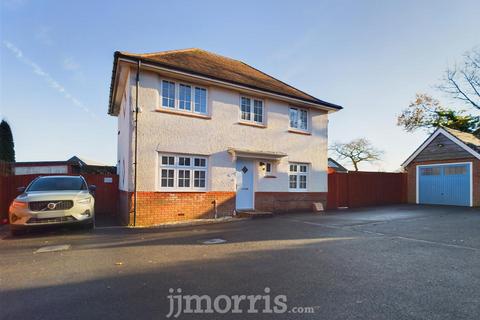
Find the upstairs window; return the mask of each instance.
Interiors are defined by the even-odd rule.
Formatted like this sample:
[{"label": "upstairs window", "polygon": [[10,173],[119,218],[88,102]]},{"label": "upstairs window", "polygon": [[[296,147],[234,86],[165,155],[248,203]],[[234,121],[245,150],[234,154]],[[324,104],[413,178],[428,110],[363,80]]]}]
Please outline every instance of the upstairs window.
[{"label": "upstairs window", "polygon": [[251,119],[251,101],[250,99],[245,97],[241,97],[241,119],[246,121],[250,121]]},{"label": "upstairs window", "polygon": [[175,84],[176,83],[164,80],[162,82],[162,106],[168,108],[175,108]]},{"label": "upstairs window", "polygon": [[197,87],[195,87],[195,112],[205,114],[207,113],[207,90],[203,88]]},{"label": "upstairs window", "polygon": [[289,189],[293,191],[306,191],[307,187],[308,171],[308,166],[307,164],[295,163],[290,163],[289,168]]},{"label": "upstairs window", "polygon": [[254,112],[253,114],[254,116],[253,121],[259,123],[263,123],[263,101],[259,100],[254,100]]},{"label": "upstairs window", "polygon": [[207,89],[201,87],[183,83],[177,83],[166,80],[162,80],[161,91],[161,107],[167,109],[175,109],[182,112],[203,114],[207,115]]},{"label": "upstairs window", "polygon": [[246,122],[250,122],[259,124],[263,124],[264,120],[264,104],[263,100],[255,99],[243,96],[242,95],[240,102],[240,110],[241,114],[240,116],[242,121]]},{"label": "upstairs window", "polygon": [[179,109],[181,110],[185,110],[190,111],[191,109],[191,90],[192,92],[191,86],[182,84],[180,84],[179,87]]},{"label": "upstairs window", "polygon": [[290,124],[290,128],[306,131],[308,130],[308,110],[294,107],[291,107],[289,111]]}]

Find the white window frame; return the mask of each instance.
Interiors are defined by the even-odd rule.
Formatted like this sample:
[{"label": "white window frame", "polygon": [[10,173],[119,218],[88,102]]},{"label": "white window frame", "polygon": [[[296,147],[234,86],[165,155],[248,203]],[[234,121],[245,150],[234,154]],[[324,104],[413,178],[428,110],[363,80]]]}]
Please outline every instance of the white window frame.
[{"label": "white window frame", "polygon": [[[158,153],[158,177],[157,190],[164,192],[206,192],[208,187],[208,174],[209,170],[208,165],[208,158],[204,156],[193,155],[187,154],[178,154]],[[174,182],[173,187],[162,187],[162,169],[174,170]],[[179,174],[180,170],[185,170],[189,172],[189,177],[190,183],[189,187],[179,187]],[[195,171],[205,172],[205,183],[204,187],[195,187]],[[167,165],[162,164],[162,157],[174,157],[174,165],[166,164]],[[180,165],[180,158],[190,158],[190,165]],[[205,166],[195,166],[195,159],[201,159],[205,161]]]},{"label": "white window frame", "polygon": [[[195,85],[192,85],[192,112],[198,114],[204,115],[208,115],[208,89],[204,87]],[[195,89],[197,89],[197,88],[205,90],[205,112],[199,112],[195,111]]]},{"label": "white window frame", "polygon": [[265,165],[265,173],[268,175],[273,173],[273,163],[269,162],[266,162]]},{"label": "white window frame", "polygon": [[[182,81],[175,81],[170,79],[160,78],[160,108],[163,110],[167,110],[174,111],[187,114],[191,114],[208,115],[209,111],[208,94],[208,88],[198,85]],[[174,83],[174,108],[163,105],[163,81]],[[189,86],[190,88],[190,110],[180,109],[180,85]],[[205,90],[205,112],[195,111],[195,89],[197,88]]]},{"label": "white window frame", "polygon": [[[296,192],[307,192],[309,185],[310,181],[309,176],[310,170],[309,165],[308,163],[290,162],[289,161],[288,174],[288,187],[289,191]],[[293,189],[290,185],[290,176],[296,176],[296,187],[294,188]],[[305,184],[306,182],[305,188],[300,188],[300,177],[302,176],[306,177],[306,179]],[[300,169],[303,166],[307,167],[306,168],[306,172],[301,172]],[[291,166],[296,166],[297,170],[295,171],[291,171]]]},{"label": "white window frame", "polygon": [[[191,85],[183,83],[178,83],[178,110],[184,112],[191,112],[194,105],[194,101],[193,103],[194,98],[192,95],[192,94],[194,91]],[[190,98],[189,109],[182,109],[180,106],[182,101],[184,101],[185,100],[181,100],[181,88],[182,86],[186,87],[190,87]]]},{"label": "white window frame", "polygon": [[[169,110],[176,109],[177,107],[177,92],[176,83],[170,80],[166,79],[161,79],[160,92],[161,90],[161,99],[160,104],[162,108]],[[163,87],[164,82],[168,82],[169,84],[173,83],[173,88],[174,92],[173,99],[174,104],[173,107],[167,106],[166,107],[163,103],[164,95],[163,96],[164,91],[164,85]],[[171,100],[171,97],[168,97],[169,100]]]},{"label": "white window frame", "polygon": [[[273,162],[267,161],[259,161],[259,166],[262,167],[264,166],[264,171],[262,168],[262,171],[263,175],[268,176],[272,175],[274,170],[274,166]],[[270,170],[267,169],[270,167]]]},{"label": "white window frame", "polygon": [[[310,113],[308,109],[294,106],[290,106],[288,110],[288,117],[289,129],[296,131],[309,132],[310,128]],[[298,122],[300,115],[301,111],[305,111],[306,113],[306,127],[305,129],[298,126],[299,120]],[[291,110],[293,109],[297,110],[297,120],[296,118],[297,127],[293,127],[291,124]]]},{"label": "white window frame", "polygon": [[[250,96],[244,95],[240,95],[239,102],[239,122],[246,123],[251,123],[261,125],[265,125],[266,121],[265,116],[265,100],[263,99],[257,98]],[[242,98],[249,99],[251,103],[250,106],[250,120],[244,119],[242,117]],[[256,121],[254,120],[255,116],[255,111],[254,113],[255,105],[255,101],[260,101],[262,104],[262,121]]]}]

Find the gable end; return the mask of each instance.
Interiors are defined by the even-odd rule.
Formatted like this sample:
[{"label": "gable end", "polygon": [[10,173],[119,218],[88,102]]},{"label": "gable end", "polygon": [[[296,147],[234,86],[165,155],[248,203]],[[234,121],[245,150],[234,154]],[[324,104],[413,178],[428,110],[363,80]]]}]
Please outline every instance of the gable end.
[{"label": "gable end", "polygon": [[436,137],[414,158],[414,162],[426,161],[443,160],[469,158],[473,156],[460,146],[454,142],[446,136],[441,133]]},{"label": "gable end", "polygon": [[403,168],[407,167],[411,162],[443,160],[466,158],[475,158],[480,159],[480,155],[477,151],[443,128],[438,128],[423,144],[419,146],[415,152],[402,164]]}]

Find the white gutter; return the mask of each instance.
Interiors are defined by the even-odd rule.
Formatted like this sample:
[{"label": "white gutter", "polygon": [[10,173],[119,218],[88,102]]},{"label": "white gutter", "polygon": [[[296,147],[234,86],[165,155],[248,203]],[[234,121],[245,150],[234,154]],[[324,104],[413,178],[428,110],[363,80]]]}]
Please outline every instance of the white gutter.
[{"label": "white gutter", "polygon": [[[329,112],[335,112],[340,110],[338,109],[306,101],[299,99],[289,97],[279,94],[277,94],[261,90],[253,89],[245,86],[234,84],[228,82],[201,76],[189,73],[166,68],[153,65],[147,62],[143,62],[141,66],[147,66],[150,68],[172,73],[186,76],[198,79],[215,83],[224,87],[240,89],[276,98],[282,100],[289,101],[295,103],[300,103],[308,105],[318,109],[323,109]],[[124,58],[118,58],[119,61],[135,64],[137,60],[132,60]]]}]

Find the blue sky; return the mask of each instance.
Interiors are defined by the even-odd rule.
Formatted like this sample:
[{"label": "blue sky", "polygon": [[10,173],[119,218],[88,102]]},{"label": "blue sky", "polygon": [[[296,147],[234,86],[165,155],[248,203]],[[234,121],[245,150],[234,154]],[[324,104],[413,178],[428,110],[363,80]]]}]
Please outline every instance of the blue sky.
[{"label": "blue sky", "polygon": [[366,137],[386,152],[381,163],[360,167],[367,170],[395,170],[426,136],[423,132],[412,134],[403,132],[396,124],[396,116],[413,98],[416,92],[430,92],[447,103],[451,102],[435,90],[447,65],[460,61],[464,52],[480,44],[480,1],[470,1],[217,1],[63,1],[1,0],[1,53],[0,115],[9,121],[13,130],[18,161],[61,160],[77,155],[114,165],[116,161],[116,118],[107,115],[108,92],[114,51],[149,52],[192,47],[198,47],[244,61],[321,99],[342,105],[346,108],[330,117],[329,137],[331,142]]}]

